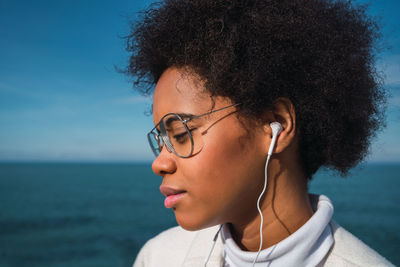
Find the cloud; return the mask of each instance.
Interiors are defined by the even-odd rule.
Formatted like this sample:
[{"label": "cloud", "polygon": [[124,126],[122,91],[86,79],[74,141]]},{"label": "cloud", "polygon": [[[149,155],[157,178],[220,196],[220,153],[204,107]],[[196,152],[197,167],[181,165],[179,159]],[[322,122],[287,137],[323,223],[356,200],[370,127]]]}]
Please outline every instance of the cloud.
[{"label": "cloud", "polygon": [[400,54],[393,54],[382,59],[382,60],[378,65],[378,70],[382,71],[384,73],[385,77],[385,84],[388,85],[400,85]]}]

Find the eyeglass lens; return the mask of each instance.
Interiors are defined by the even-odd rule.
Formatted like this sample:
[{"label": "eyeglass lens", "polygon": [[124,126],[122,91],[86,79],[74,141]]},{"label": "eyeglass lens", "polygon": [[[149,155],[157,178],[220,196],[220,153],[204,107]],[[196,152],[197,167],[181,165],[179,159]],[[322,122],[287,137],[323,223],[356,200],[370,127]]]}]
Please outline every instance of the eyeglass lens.
[{"label": "eyeglass lens", "polygon": [[153,151],[156,156],[160,153],[164,143],[165,143],[168,149],[173,152],[177,155],[181,157],[188,157],[195,153],[199,152],[203,146],[203,143],[201,131],[195,127],[192,123],[185,124],[179,116],[175,114],[171,114],[161,119],[159,126],[159,133],[151,132],[148,136],[149,142],[151,147]]}]

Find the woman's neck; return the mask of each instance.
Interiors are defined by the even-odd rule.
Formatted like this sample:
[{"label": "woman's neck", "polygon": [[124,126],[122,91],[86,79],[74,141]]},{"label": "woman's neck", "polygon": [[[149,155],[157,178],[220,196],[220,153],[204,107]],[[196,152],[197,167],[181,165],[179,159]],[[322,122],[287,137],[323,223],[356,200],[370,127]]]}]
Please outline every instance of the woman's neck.
[{"label": "woman's neck", "polygon": [[[268,169],[268,183],[267,190],[261,203],[260,207],[262,211],[264,220],[263,227],[263,242],[262,249],[267,248],[281,241],[286,238],[306,223],[313,213],[307,191],[307,180],[302,174],[300,167],[287,162],[283,163],[281,159],[271,159]],[[258,251],[260,239],[260,231],[259,231],[261,219],[258,213],[252,220],[244,222],[237,221],[231,223],[231,233],[235,241],[242,250],[251,251]]]}]

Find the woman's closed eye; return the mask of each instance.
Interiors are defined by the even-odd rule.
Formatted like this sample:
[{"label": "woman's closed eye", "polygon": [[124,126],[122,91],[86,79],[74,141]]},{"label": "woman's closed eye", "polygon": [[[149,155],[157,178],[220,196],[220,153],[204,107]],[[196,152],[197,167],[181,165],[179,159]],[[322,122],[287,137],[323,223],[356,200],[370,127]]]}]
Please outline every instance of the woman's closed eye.
[{"label": "woman's closed eye", "polygon": [[[174,142],[176,142],[180,144],[183,144],[189,141],[190,140],[189,137],[188,131],[184,130],[186,131],[183,131],[179,133],[173,135]],[[194,127],[193,129],[189,129],[189,131],[190,133],[196,129]]]}]

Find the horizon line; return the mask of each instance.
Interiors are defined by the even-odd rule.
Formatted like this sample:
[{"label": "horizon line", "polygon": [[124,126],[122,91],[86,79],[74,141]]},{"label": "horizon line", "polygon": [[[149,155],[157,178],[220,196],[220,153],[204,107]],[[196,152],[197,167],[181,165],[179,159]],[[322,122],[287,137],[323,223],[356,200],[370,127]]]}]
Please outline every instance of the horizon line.
[{"label": "horizon line", "polygon": [[[64,164],[62,163],[69,164],[151,164],[154,160],[146,159],[140,160],[136,159],[129,160],[123,159],[125,160],[111,160],[113,159],[108,160],[88,159],[73,160],[51,159],[45,159],[41,160],[37,159],[29,160],[4,159],[0,159],[0,164],[11,163],[29,164],[30,163],[56,164]],[[352,168],[365,164],[400,164],[400,160],[396,159],[397,160],[366,160],[359,163]],[[320,166],[323,168],[324,166]]]}]

